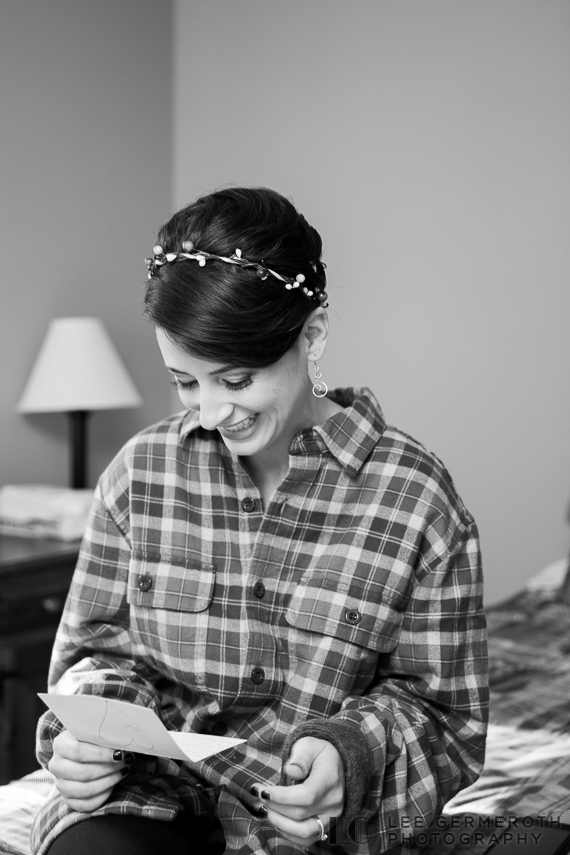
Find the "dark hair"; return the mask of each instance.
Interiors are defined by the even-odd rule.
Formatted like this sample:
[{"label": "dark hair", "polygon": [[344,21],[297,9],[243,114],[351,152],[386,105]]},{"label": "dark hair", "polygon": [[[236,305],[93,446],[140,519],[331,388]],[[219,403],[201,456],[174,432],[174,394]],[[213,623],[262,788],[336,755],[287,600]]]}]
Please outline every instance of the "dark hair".
[{"label": "dark hair", "polygon": [[[284,283],[272,276],[262,279],[255,270],[211,259],[202,267],[197,261],[181,259],[156,267],[146,286],[144,317],[164,330],[180,348],[200,359],[249,367],[264,367],[278,361],[296,341],[307,318],[319,303],[305,295],[300,287],[288,291]],[[204,196],[175,214],[158,232],[157,241],[165,253],[181,253],[183,242],[192,241],[196,250],[229,257],[239,248],[247,260],[260,263],[282,275],[293,278],[301,272],[305,277],[305,285],[316,293],[324,291],[326,278],[321,258],[322,242],[319,234],[296,209],[292,203],[277,192],[264,188],[228,188]]]}]

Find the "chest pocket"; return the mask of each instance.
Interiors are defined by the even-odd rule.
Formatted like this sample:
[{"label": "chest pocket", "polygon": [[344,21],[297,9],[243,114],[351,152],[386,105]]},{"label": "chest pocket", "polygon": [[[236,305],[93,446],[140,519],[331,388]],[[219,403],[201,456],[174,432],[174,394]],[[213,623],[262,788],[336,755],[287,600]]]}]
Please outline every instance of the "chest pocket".
[{"label": "chest pocket", "polygon": [[127,599],[131,605],[182,612],[200,612],[208,609],[213,596],[216,572],[214,564],[203,564],[183,555],[178,555],[141,551],[134,553],[130,563]]},{"label": "chest pocket", "polygon": [[388,652],[394,649],[398,641],[403,620],[403,611],[398,609],[394,603],[384,601],[381,597],[366,595],[362,592],[353,591],[347,583],[331,577],[326,573],[313,571],[301,580],[293,594],[286,612],[286,621],[294,627],[314,633],[330,636],[378,652]]}]

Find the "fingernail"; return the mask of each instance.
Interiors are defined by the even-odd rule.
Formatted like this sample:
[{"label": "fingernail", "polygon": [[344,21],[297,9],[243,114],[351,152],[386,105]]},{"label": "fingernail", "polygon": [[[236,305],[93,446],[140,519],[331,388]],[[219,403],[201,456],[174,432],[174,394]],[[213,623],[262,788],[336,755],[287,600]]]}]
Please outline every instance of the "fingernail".
[{"label": "fingernail", "polygon": [[259,797],[259,793],[258,789],[254,786],[253,785],[250,789],[250,792],[253,796],[258,797]]},{"label": "fingernail", "polygon": [[263,818],[267,816],[268,812],[266,807],[262,805],[245,805],[253,817],[259,818]]},{"label": "fingernail", "polygon": [[124,759],[125,763],[129,764],[129,765],[135,762],[135,756],[133,753],[129,752],[124,755]]},{"label": "fingernail", "polygon": [[260,792],[261,798],[262,798],[268,801],[271,800],[270,794],[266,791],[265,790]]},{"label": "fingernail", "polygon": [[114,761],[118,762],[122,760],[123,756],[122,751],[120,750],[114,750],[112,755],[113,761]]},{"label": "fingernail", "polygon": [[129,766],[125,767],[124,767],[120,770],[122,776],[125,777],[129,774],[131,770]]}]

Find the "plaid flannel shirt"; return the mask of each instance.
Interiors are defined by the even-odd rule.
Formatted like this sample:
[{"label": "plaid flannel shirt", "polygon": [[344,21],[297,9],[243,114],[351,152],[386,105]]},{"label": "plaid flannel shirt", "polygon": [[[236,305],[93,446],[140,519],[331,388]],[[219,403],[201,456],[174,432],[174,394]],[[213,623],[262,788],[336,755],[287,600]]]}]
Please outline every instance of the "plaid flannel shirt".
[{"label": "plaid flannel shirt", "polygon": [[[488,704],[485,621],[477,530],[441,461],[412,438],[385,423],[378,404],[369,389],[342,389],[330,395],[346,409],[318,426],[300,431],[291,442],[288,474],[267,508],[239,460],[215,432],[203,431],[194,412],[175,415],[133,437],[102,475],[53,652],[49,689],[61,693],[91,693],[153,707],[169,729],[232,735],[248,742],[196,764],[138,755],[132,771],[95,814],[130,813],[169,820],[181,809],[219,816],[227,841],[226,855],[257,855],[301,851],[247,809],[256,801],[249,791],[253,782],[280,783],[282,762],[294,740],[308,734],[331,740],[342,754],[347,784],[345,811],[327,841],[315,844],[310,851],[371,854],[399,848],[400,830],[430,824],[450,797],[475,780],[482,768]],[[33,852],[42,854],[63,829],[86,816],[69,809],[55,791],[37,818],[32,835]],[[38,726],[38,759],[46,766],[62,724],[48,711]]]}]

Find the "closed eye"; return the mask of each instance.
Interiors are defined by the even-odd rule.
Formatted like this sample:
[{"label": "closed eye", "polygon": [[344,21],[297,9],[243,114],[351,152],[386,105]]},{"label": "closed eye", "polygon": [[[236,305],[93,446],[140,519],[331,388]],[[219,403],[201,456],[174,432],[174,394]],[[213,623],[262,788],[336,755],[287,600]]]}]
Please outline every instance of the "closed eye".
[{"label": "closed eye", "polygon": [[193,389],[197,385],[196,381],[192,381],[184,382],[179,379],[180,378],[176,378],[170,381],[170,385],[179,390],[185,390],[185,391]]},{"label": "closed eye", "polygon": [[[231,391],[238,391],[252,384],[252,380],[251,376],[247,376],[238,381],[232,382],[224,379],[222,382],[224,384],[225,388]],[[176,377],[174,380],[170,381],[172,386],[179,390],[189,391],[195,388],[198,385],[196,380],[185,382]]]}]

